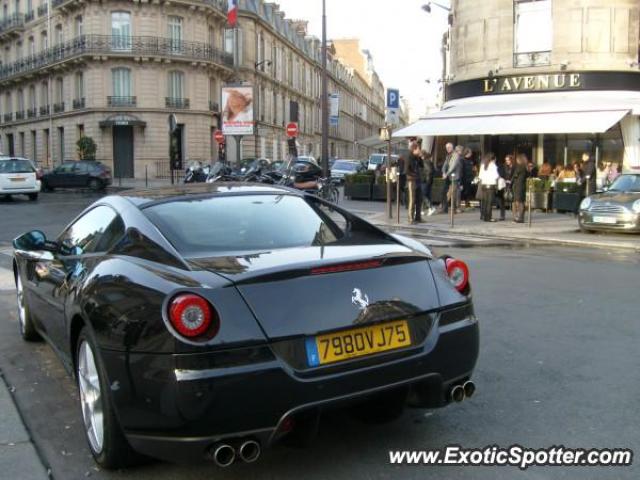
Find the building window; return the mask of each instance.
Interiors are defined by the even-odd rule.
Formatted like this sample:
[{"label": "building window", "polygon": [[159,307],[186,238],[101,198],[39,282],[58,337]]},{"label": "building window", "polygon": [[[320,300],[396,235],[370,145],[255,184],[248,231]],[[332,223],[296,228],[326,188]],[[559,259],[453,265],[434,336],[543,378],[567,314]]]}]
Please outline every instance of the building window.
[{"label": "building window", "polygon": [[131,50],[131,14],[128,12],[116,11],[118,12],[112,12],[111,17],[111,32],[113,39],[113,48],[117,50]]},{"label": "building window", "polygon": [[124,101],[132,96],[131,73],[128,68],[114,68],[112,71],[112,90],[114,98]]},{"label": "building window", "polygon": [[41,45],[43,50],[45,50],[49,48],[48,34],[46,30],[45,30],[41,32]]},{"label": "building window", "polygon": [[24,93],[22,89],[19,89],[17,93],[17,103],[18,103],[17,107],[17,111],[20,112],[24,112],[25,107],[24,98]]},{"label": "building window", "polygon": [[28,40],[28,55],[31,56],[35,56],[36,50],[35,44],[35,40],[33,36],[30,36]]},{"label": "building window", "polygon": [[48,83],[46,81],[41,83],[41,101],[40,103],[41,109],[47,107],[49,103]]},{"label": "building window", "polygon": [[515,0],[514,5],[514,67],[527,67],[545,65],[549,65],[551,60],[551,53],[553,41],[552,14],[552,0]]},{"label": "building window", "polygon": [[75,16],[74,27],[74,32],[76,37],[80,37],[84,34],[83,23],[83,17],[81,16],[77,16],[76,18]]},{"label": "building window", "polygon": [[64,100],[64,82],[62,77],[60,77],[56,79],[55,101],[59,104],[63,102]]},{"label": "building window", "polygon": [[38,164],[37,149],[37,133],[34,129],[31,132],[31,144],[32,160]]},{"label": "building window", "polygon": [[36,92],[35,85],[34,87],[33,85],[29,87],[29,109],[33,112],[35,112],[36,106]]},{"label": "building window", "polygon": [[24,132],[20,132],[19,135],[19,139],[20,153],[22,157],[26,157],[25,138],[25,134]]},{"label": "building window", "polygon": [[22,41],[20,41],[16,43],[16,60],[18,60],[22,59],[23,55],[23,45]]},{"label": "building window", "polygon": [[172,51],[179,51],[182,49],[183,33],[183,21],[182,17],[174,16],[168,16],[168,33],[170,41],[170,47]]},{"label": "building window", "polygon": [[183,72],[176,71],[169,72],[168,93],[168,97],[175,99],[180,99],[184,98],[184,76]]},{"label": "building window", "polygon": [[84,77],[83,72],[77,72],[75,75],[75,99],[80,100],[84,99]]},{"label": "building window", "polygon": [[60,24],[56,26],[55,33],[55,44],[57,45],[61,45],[65,42],[64,41],[63,29],[61,24]]},{"label": "building window", "polygon": [[85,135],[85,131],[84,126],[83,124],[79,124],[77,127],[78,139],[80,139],[84,137]]}]

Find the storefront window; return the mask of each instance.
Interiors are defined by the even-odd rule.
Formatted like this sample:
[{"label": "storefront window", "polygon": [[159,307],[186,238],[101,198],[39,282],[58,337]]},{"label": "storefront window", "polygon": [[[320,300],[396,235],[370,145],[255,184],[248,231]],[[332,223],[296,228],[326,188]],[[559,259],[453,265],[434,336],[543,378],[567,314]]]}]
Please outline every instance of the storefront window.
[{"label": "storefront window", "polygon": [[564,165],[564,151],[566,139],[564,134],[560,135],[544,135],[543,146],[543,161],[549,163],[554,167],[558,165]]},{"label": "storefront window", "polygon": [[567,137],[567,165],[571,165],[574,163],[581,163],[583,153],[595,153],[596,136],[590,134],[569,134]]},{"label": "storefront window", "polygon": [[601,165],[604,163],[617,163],[621,169],[624,156],[624,144],[621,133],[620,125],[616,124],[613,128],[599,136],[599,147],[598,164]]}]

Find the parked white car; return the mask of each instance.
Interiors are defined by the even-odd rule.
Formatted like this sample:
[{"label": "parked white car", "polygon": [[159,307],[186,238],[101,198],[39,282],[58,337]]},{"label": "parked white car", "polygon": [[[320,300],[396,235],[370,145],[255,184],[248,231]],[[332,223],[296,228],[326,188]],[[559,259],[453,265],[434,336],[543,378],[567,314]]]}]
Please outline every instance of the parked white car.
[{"label": "parked white car", "polygon": [[8,196],[21,194],[27,195],[31,201],[37,200],[41,187],[40,175],[33,162],[25,158],[13,157],[3,157],[0,157],[0,196]]},{"label": "parked white car", "polygon": [[[369,158],[368,165],[368,170],[372,171],[376,170],[378,166],[385,167],[387,162],[387,154],[375,153],[377,154],[371,154]],[[398,160],[398,155],[391,154],[391,162],[393,166]]]}]

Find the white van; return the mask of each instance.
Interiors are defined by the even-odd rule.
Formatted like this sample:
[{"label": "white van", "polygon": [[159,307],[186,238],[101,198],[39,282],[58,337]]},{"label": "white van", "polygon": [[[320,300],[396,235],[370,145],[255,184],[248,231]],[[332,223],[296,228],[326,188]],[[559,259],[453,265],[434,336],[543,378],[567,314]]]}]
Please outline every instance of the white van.
[{"label": "white van", "polygon": [[[371,154],[368,161],[368,170],[373,171],[378,167],[378,165],[386,166],[387,158],[387,154],[375,153],[377,154]],[[396,163],[398,159],[397,155],[391,154],[391,162],[393,166]]]}]

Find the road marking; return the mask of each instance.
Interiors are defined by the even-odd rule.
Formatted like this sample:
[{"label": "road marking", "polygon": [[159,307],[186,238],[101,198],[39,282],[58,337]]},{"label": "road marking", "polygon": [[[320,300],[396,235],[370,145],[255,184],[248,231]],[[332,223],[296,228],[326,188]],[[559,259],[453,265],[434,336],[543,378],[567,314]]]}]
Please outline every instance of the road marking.
[{"label": "road marking", "polygon": [[0,291],[4,290],[8,290],[15,291],[15,282],[14,278],[13,273],[10,269],[5,269],[7,268],[0,267]]}]

